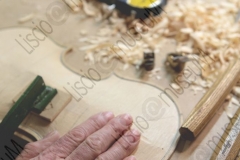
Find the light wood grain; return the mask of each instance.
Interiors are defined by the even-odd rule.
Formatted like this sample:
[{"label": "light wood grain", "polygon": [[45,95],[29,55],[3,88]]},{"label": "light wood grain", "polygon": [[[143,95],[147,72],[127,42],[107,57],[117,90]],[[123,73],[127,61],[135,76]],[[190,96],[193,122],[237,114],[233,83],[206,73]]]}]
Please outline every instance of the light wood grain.
[{"label": "light wood grain", "polygon": [[[112,111],[116,115],[124,113],[128,113],[132,115],[134,120],[133,128],[138,129],[142,134],[141,142],[135,153],[138,160],[145,160],[149,158],[153,160],[166,159],[171,155],[175,148],[179,136],[178,131],[181,122],[179,111],[175,103],[167,95],[163,97],[167,104],[157,96],[163,91],[152,85],[123,79],[114,75],[104,80],[94,81],[95,84],[92,89],[87,89],[87,94],[83,95],[81,90],[73,91],[74,84],[84,86],[80,82],[80,76],[72,72],[61,63],[60,57],[61,53],[65,51],[65,48],[60,47],[47,38],[31,55],[27,53],[13,40],[20,33],[25,35],[32,31],[26,28],[12,28],[0,31],[0,66],[1,64],[0,73],[3,77],[0,81],[0,118],[6,114],[12,105],[12,98],[23,88],[22,83],[28,79],[28,76],[20,77],[27,72],[43,76],[45,83],[59,90],[69,91],[73,97],[71,101],[67,106],[56,118],[53,122],[47,121],[33,114],[28,115],[19,128],[30,134],[38,140],[48,133],[53,130],[58,130],[61,135],[67,133],[70,129],[84,121],[91,116],[102,111]],[[158,101],[153,101],[156,106],[151,107],[146,104],[151,102],[151,97]],[[89,86],[94,84],[89,80],[85,79],[85,84]],[[82,96],[81,100],[76,100],[80,93]],[[150,117],[154,115],[161,115],[158,118]],[[155,112],[152,114],[152,108]]]}]

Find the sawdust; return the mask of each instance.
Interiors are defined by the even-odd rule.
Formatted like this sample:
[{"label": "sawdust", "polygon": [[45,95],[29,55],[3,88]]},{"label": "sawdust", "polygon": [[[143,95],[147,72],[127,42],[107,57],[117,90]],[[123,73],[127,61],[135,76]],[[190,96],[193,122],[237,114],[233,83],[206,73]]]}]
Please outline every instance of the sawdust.
[{"label": "sawdust", "polygon": [[[93,36],[89,36],[83,31],[84,38],[79,39],[79,41],[84,41],[90,44],[82,48],[78,48],[86,52],[85,60],[89,61],[92,63],[96,62],[94,55],[99,54],[97,61],[104,60],[106,64],[110,59],[116,58],[126,63],[123,68],[125,71],[131,64],[139,68],[139,67],[143,61],[143,52],[147,50],[155,51],[159,51],[159,47],[162,42],[161,39],[168,38],[174,39],[177,43],[176,52],[184,53],[188,55],[195,55],[200,63],[207,59],[209,65],[202,64],[202,78],[205,80],[197,84],[191,88],[195,92],[202,89],[198,87],[202,87],[203,92],[210,86],[205,84],[218,75],[220,70],[228,64],[232,60],[240,56],[240,21],[235,19],[240,8],[240,1],[236,0],[230,0],[213,3],[214,2],[192,1],[170,1],[159,16],[149,18],[144,20],[131,17],[127,17],[122,15],[117,11],[105,4],[92,1],[83,0],[78,2],[77,6],[82,9],[87,16],[96,16],[96,22],[101,22],[105,21],[105,25],[100,28],[97,35]],[[161,77],[155,73],[151,73],[148,77],[154,77],[158,76],[157,79],[161,79]],[[115,42],[111,41],[112,37],[116,38]],[[205,54],[203,55],[199,52],[199,48]],[[237,94],[234,90],[234,94]]]}]

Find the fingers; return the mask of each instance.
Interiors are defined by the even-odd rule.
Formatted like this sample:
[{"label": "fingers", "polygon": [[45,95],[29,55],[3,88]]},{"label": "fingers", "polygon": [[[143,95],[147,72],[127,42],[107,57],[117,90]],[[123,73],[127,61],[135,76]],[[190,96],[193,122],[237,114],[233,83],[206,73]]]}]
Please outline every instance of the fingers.
[{"label": "fingers", "polygon": [[79,144],[80,144],[90,135],[100,129],[104,126],[114,117],[113,113],[109,112],[104,112],[93,116],[83,123],[70,131],[56,142],[41,153],[37,158],[40,159],[50,159],[65,158],[75,150]]},{"label": "fingers", "polygon": [[[136,130],[133,130],[126,132],[112,147],[105,152],[98,156],[97,160],[113,160],[111,159],[118,160],[123,160],[121,159],[128,160],[134,160],[134,158],[133,156],[127,157],[128,156],[136,149],[138,144],[139,144],[140,138],[140,132],[139,132]],[[123,158],[128,157],[125,159]]]},{"label": "fingers", "polygon": [[82,124],[74,128],[61,138],[59,140],[59,134],[55,132],[44,139],[38,142],[31,143],[26,146],[23,153],[21,155],[17,160],[21,160],[30,159],[35,157],[35,159],[62,159],[70,160],[79,159],[90,160],[94,159],[105,160],[136,160],[135,156],[129,156],[137,147],[139,143],[140,139],[140,133],[135,130],[128,131],[133,122],[133,121],[131,116],[127,114],[121,115],[115,118],[111,112],[104,112],[106,113],[101,113],[94,116],[89,119]]},{"label": "fingers", "polygon": [[38,156],[38,154],[42,152],[45,148],[47,148],[53,143],[57,141],[60,137],[59,133],[56,131],[52,131],[54,132],[49,133],[47,136],[42,139],[42,140],[30,143],[29,143],[25,146],[23,151],[21,153],[16,159],[17,160],[28,160],[37,156]]},{"label": "fingers", "polygon": [[79,146],[67,159],[70,160],[79,159],[90,160],[94,159],[100,154],[106,151],[113,143],[117,141],[117,139],[123,135],[123,132],[127,131],[130,127],[131,126],[133,121],[131,116],[127,114],[125,114],[117,117],[111,120],[108,124],[98,131],[91,135],[81,144]]},{"label": "fingers", "polygon": [[123,159],[124,160],[136,160],[135,156],[130,156]]}]

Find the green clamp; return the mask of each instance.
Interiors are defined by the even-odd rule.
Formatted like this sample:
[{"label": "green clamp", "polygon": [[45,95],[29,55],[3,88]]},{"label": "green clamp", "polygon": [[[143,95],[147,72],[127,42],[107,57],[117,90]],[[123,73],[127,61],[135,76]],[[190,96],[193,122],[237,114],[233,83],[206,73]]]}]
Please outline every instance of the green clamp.
[{"label": "green clamp", "polygon": [[30,112],[34,112],[38,114],[42,112],[57,93],[57,90],[48,86],[46,86],[41,76],[37,76],[34,80],[21,96],[13,106],[7,114],[2,121],[0,125],[0,150],[4,150],[4,145],[9,142],[12,137],[14,133],[18,128],[19,126]]}]

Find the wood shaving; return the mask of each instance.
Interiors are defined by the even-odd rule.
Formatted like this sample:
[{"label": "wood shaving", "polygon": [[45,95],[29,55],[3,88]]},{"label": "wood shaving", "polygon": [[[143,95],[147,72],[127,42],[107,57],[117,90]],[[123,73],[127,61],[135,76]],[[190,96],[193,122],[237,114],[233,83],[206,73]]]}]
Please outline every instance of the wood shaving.
[{"label": "wood shaving", "polygon": [[[198,48],[202,49],[205,53],[209,54],[204,56],[210,56],[215,57],[214,63],[221,62],[222,65],[225,64],[235,57],[239,57],[239,53],[240,49],[238,45],[240,42],[239,34],[240,30],[240,23],[236,23],[234,19],[240,7],[239,2],[237,1],[229,1],[224,2],[210,3],[203,3],[199,1],[193,2],[185,2],[183,6],[183,2],[173,2],[177,6],[169,5],[166,8],[168,14],[169,22],[168,28],[171,32],[175,33],[174,35],[178,43],[178,50],[176,51],[181,51],[187,53],[191,52],[196,54],[200,54],[197,50]],[[217,68],[210,69],[211,73],[203,75],[205,79],[206,78],[215,71],[219,69],[219,65]],[[189,41],[191,39],[195,42],[189,46],[185,42]]]},{"label": "wood shaving", "polygon": [[81,30],[80,33],[83,37],[84,36],[87,34],[86,30]]},{"label": "wood shaving", "polygon": [[238,109],[240,105],[238,100],[234,97],[232,97],[230,101],[229,100],[228,105],[226,105],[225,104],[224,109],[229,118],[233,118],[233,117]]},{"label": "wood shaving", "polygon": [[93,49],[97,47],[99,45],[94,45],[96,44],[92,45],[91,45],[79,47],[79,50],[82,51]]},{"label": "wood shaving", "polygon": [[232,100],[232,103],[238,106],[240,106],[240,102],[239,101],[236,97],[232,97],[231,102]]},{"label": "wood shaving", "polygon": [[95,60],[93,54],[88,54],[85,56],[85,60],[87,60],[91,63],[89,64],[94,64]]},{"label": "wood shaving", "polygon": [[154,77],[154,74],[149,74],[148,77],[150,78]]},{"label": "wood shaving", "polygon": [[79,12],[81,7],[82,7],[83,3],[82,5],[82,1],[76,0],[65,0],[65,2],[73,11],[74,12]]},{"label": "wood shaving", "polygon": [[152,70],[147,72],[147,76],[150,78],[156,79],[157,80],[161,80],[162,78],[160,75],[161,68],[156,68]]},{"label": "wood shaving", "polygon": [[123,70],[127,70],[129,68],[129,64],[127,63],[123,65]]},{"label": "wood shaving", "polygon": [[232,91],[234,95],[240,98],[240,87],[236,86],[232,89],[234,90]]},{"label": "wood shaving", "polygon": [[171,86],[176,90],[180,90],[182,88],[180,86],[175,83],[171,83]]},{"label": "wood shaving", "polygon": [[[188,82],[194,86],[198,86],[199,88],[193,87],[192,90],[204,90],[204,92],[212,86],[213,82],[208,80],[200,79],[194,79],[191,81]],[[200,87],[202,89],[199,89]]]},{"label": "wood shaving", "polygon": [[91,16],[92,17],[97,16],[98,13],[97,12],[95,7],[89,3],[84,0],[81,0],[83,5],[83,10],[87,16]]},{"label": "wood shaving", "polygon": [[158,80],[161,80],[162,79],[161,76],[156,76],[157,81]]},{"label": "wood shaving", "polygon": [[197,95],[198,91],[202,91],[200,92],[205,93],[205,89],[203,87],[195,85],[191,85],[191,89],[194,93],[194,95]]},{"label": "wood shaving", "polygon": [[187,46],[181,46],[176,49],[178,51],[176,52],[182,53],[186,53],[190,54],[194,51],[193,50],[191,47]]},{"label": "wood shaving", "polygon": [[18,23],[24,23],[28,21],[30,21],[36,16],[34,15],[36,14],[32,13],[30,14],[29,14],[19,19],[18,18]]}]

